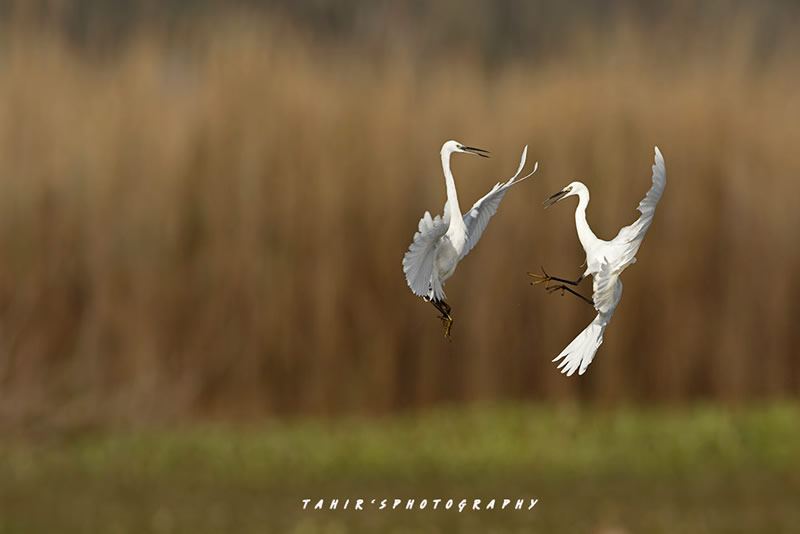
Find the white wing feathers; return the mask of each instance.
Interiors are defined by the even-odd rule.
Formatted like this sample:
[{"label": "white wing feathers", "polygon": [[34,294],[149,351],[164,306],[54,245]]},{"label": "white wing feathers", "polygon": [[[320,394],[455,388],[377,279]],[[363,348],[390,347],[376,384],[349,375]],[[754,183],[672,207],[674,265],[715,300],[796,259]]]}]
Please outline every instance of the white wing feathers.
[{"label": "white wing feathers", "polygon": [[637,208],[643,215],[649,215],[652,219],[652,216],[665,188],[666,182],[666,172],[664,159],[657,145],[654,149],[655,153],[655,162],[652,168],[653,173],[652,178],[653,185],[644,198],[639,204]]},{"label": "white wing feathers", "polygon": [[519,167],[516,173],[511,179],[504,183],[497,183],[490,192],[476,202],[462,217],[467,229],[467,242],[461,254],[461,258],[467,255],[470,250],[476,245],[488,224],[489,220],[496,212],[502,199],[508,190],[513,184],[518,183],[526,179],[535,173],[538,168],[538,163],[537,161],[532,172],[519,180],[516,180],[525,165],[528,147],[526,145],[523,151]]},{"label": "white wing feathers", "polygon": [[596,317],[553,361],[563,360],[557,367],[569,376],[576,372],[583,375],[603,341],[603,334],[621,298],[623,286],[618,277],[627,266],[635,261],[635,255],[652,221],[656,207],[663,193],[666,183],[666,173],[664,159],[658,148],[655,146],[655,162],[653,166],[652,185],[643,200],[639,203],[638,208],[642,215],[632,224],[622,229],[611,243],[622,248],[620,255],[613,259],[613,264],[605,258],[598,271],[592,273],[593,281],[593,304],[598,313]]},{"label": "white wing feathers", "polygon": [[635,246],[631,256],[635,255],[638,248],[653,219],[655,209],[664,191],[666,183],[666,171],[663,157],[657,146],[655,148],[655,162],[652,168],[652,185],[645,196],[639,204],[637,208],[642,214],[634,223],[621,229],[616,238],[629,243],[638,241]]},{"label": "white wing feathers", "polygon": [[558,367],[562,372],[568,376],[572,376],[576,370],[582,376],[602,343],[604,330],[605,330],[607,323],[603,321],[602,317],[599,313],[592,322],[552,361],[555,362],[562,360]]},{"label": "white wing feathers", "polygon": [[408,285],[415,295],[425,297],[429,296],[436,246],[440,238],[445,235],[449,227],[449,220],[438,215],[433,219],[427,210],[419,222],[418,230],[413,237],[413,241],[404,256],[402,264]]},{"label": "white wing feathers", "polygon": [[614,313],[622,295],[622,284],[619,278],[619,272],[613,271],[609,262],[604,262],[599,272],[593,275],[593,300],[595,308],[598,312],[596,317],[553,361],[563,360],[558,367],[569,377],[577,371],[579,375],[584,374],[603,341],[603,334]]},{"label": "white wing feathers", "polygon": [[621,298],[622,292],[622,284],[619,279],[620,271],[612,270],[612,266],[606,260],[601,267],[600,271],[592,275],[593,279],[593,293],[592,297],[595,309],[602,315],[606,316],[610,319]]},{"label": "white wing feathers", "polygon": [[[405,254],[402,263],[408,286],[418,296],[433,298],[443,298],[444,294],[441,285],[432,280],[432,276],[437,247],[440,240],[447,232],[450,226],[448,215],[432,218],[429,212],[424,213],[409,249]],[[486,227],[490,218],[496,212],[503,197],[512,185],[530,177],[538,169],[538,161],[531,173],[517,181],[526,161],[527,145],[523,151],[518,171],[508,182],[496,184],[490,192],[475,203],[463,217],[467,234],[467,240],[459,260],[465,256],[477,243]],[[446,204],[445,214],[449,213]]]}]

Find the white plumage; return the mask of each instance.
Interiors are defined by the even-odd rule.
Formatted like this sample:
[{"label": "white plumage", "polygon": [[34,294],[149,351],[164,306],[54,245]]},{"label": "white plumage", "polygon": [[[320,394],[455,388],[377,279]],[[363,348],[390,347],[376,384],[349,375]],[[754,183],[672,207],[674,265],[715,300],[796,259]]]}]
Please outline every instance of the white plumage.
[{"label": "white plumage", "polygon": [[446,141],[441,150],[441,159],[446,185],[447,199],[441,216],[431,217],[430,212],[425,212],[402,263],[408,286],[417,295],[431,301],[443,314],[442,318],[445,323],[445,334],[449,336],[452,319],[449,315],[449,306],[444,302],[445,294],[443,288],[445,281],[451,277],[458,263],[478,242],[490,219],[496,212],[502,199],[511,186],[531,176],[538,167],[538,161],[529,175],[517,180],[526,162],[527,145],[523,151],[518,171],[509,181],[495,185],[489,193],[477,201],[465,214],[461,215],[453,176],[449,166],[451,153],[460,152],[486,157],[483,150],[465,146],[455,141]]},{"label": "white plumage", "polygon": [[[582,182],[573,182],[561,191],[547,199],[551,205],[570,196],[576,195],[580,198],[575,213],[576,228],[580,242],[586,253],[586,270],[578,280],[573,282],[544,275],[534,275],[547,282],[554,280],[576,285],[588,275],[593,276],[593,304],[598,313],[596,317],[553,361],[562,360],[558,367],[570,377],[576,370],[583,375],[603,340],[603,334],[622,296],[622,283],[619,278],[624,269],[636,261],[635,256],[652,221],[656,207],[663,193],[666,183],[666,173],[664,160],[659,149],[655,146],[655,162],[652,168],[652,186],[638,206],[641,216],[632,224],[621,229],[614,239],[607,241],[597,238],[587,223],[586,210],[590,198],[588,189]],[[552,289],[570,289],[562,285]]]}]

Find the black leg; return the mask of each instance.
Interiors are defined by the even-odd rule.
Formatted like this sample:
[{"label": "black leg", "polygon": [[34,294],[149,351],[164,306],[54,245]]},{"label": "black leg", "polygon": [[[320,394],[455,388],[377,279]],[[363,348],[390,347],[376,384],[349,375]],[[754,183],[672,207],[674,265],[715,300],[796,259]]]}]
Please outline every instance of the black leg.
[{"label": "black leg", "polygon": [[438,300],[432,300],[430,301],[439,312],[446,316],[449,315],[450,308],[445,301],[441,300],[437,301]]},{"label": "black leg", "polygon": [[442,315],[439,317],[442,321],[444,326],[445,332],[445,336],[449,339],[451,338],[452,326],[454,321],[450,315],[451,308],[450,305],[443,300],[433,300],[432,298],[431,302]]},{"label": "black leg", "polygon": [[546,289],[549,289],[549,281],[555,281],[560,282],[576,286],[580,284],[584,278],[583,274],[577,279],[573,281],[561,278],[551,276],[547,273],[542,266],[542,275],[530,272],[526,273],[530,276],[539,279],[531,283],[531,285],[535,285],[541,283],[546,283]]},{"label": "black leg", "polygon": [[584,278],[583,276],[580,277],[574,281],[572,281],[556,277],[551,276],[550,279],[556,281],[576,286],[580,284]]},{"label": "black leg", "polygon": [[594,303],[589,299],[563,284],[558,286],[552,287],[546,289],[551,293],[556,291],[561,290],[562,297],[564,295],[564,291],[571,293],[586,302],[594,308]]}]

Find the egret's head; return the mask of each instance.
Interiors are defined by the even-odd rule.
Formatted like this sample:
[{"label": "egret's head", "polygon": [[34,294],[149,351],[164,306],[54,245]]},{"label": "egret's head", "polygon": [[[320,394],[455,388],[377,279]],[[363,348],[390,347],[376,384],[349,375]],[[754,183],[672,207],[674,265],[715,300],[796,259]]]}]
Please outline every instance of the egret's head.
[{"label": "egret's head", "polygon": [[576,181],[570,184],[560,191],[549,197],[543,202],[547,208],[568,197],[579,194],[583,190],[588,191],[585,185],[580,182]]},{"label": "egret's head", "polygon": [[477,148],[466,146],[454,140],[451,140],[444,143],[441,151],[442,155],[448,155],[454,152],[460,152],[484,157],[488,157],[489,152],[485,150]]}]

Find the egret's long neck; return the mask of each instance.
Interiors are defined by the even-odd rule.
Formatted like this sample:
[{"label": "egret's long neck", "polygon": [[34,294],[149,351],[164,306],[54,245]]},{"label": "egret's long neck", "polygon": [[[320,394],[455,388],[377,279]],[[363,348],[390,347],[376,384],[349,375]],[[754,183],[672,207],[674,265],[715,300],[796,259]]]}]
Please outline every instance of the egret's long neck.
[{"label": "egret's long neck", "polygon": [[582,190],[578,193],[579,197],[579,202],[575,212],[575,221],[578,236],[584,250],[588,253],[599,240],[589,226],[586,217],[586,209],[588,205],[590,197],[588,191]]},{"label": "egret's long neck", "polygon": [[453,176],[450,167],[450,158],[451,152],[447,151],[443,151],[441,154],[441,158],[443,170],[445,176],[447,200],[445,210],[449,213],[451,221],[457,221],[461,220],[461,214],[457,196],[456,188]]}]

